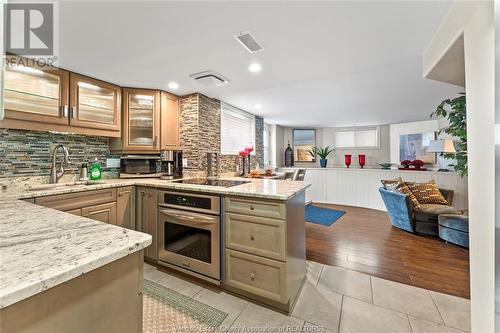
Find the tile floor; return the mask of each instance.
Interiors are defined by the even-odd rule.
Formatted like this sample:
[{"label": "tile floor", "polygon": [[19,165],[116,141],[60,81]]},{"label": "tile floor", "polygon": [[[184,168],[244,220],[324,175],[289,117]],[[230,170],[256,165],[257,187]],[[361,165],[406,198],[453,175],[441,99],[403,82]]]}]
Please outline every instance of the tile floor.
[{"label": "tile floor", "polygon": [[470,304],[469,300],[378,278],[337,267],[307,261],[307,278],[295,307],[291,315],[286,315],[252,303],[198,282],[194,282],[183,277],[158,271],[155,267],[145,264],[144,277],[218,309],[228,314],[219,329],[222,332],[293,332],[388,333],[393,332],[424,333],[457,333],[470,331]]}]

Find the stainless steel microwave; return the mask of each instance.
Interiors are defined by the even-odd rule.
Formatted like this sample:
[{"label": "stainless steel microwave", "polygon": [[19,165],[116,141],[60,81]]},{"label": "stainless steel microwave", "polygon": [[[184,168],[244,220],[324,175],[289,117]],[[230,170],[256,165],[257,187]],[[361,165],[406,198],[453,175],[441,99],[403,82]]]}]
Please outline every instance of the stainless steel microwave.
[{"label": "stainless steel microwave", "polygon": [[125,155],[120,158],[120,178],[127,178],[150,177],[160,177],[162,174],[162,166],[161,159],[159,155]]}]

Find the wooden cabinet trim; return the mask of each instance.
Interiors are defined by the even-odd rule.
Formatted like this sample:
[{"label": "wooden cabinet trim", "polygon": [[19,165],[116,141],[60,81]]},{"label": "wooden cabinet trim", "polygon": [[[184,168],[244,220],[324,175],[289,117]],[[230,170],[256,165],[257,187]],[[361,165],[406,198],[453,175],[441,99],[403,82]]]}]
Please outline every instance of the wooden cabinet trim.
[{"label": "wooden cabinet trim", "polygon": [[81,214],[83,217],[87,217],[95,220],[116,225],[116,201],[108,203],[81,208]]},{"label": "wooden cabinet trim", "polygon": [[226,232],[225,236],[227,248],[247,253],[282,261],[286,261],[286,225],[285,221],[272,219],[232,213],[225,213],[225,228]]},{"label": "wooden cabinet trim", "polygon": [[[99,80],[76,73],[70,73],[69,89],[70,95],[70,115],[69,122],[71,126],[90,128],[111,131],[121,131],[121,89],[120,87],[104,81]],[[83,82],[108,89],[113,90],[115,94],[114,103],[114,124],[108,124],[79,119],[78,116],[79,111],[78,108],[78,82]],[[75,108],[75,114],[73,114],[73,108]]]},{"label": "wooden cabinet trim", "polygon": [[285,220],[286,218],[286,207],[284,203],[271,201],[245,199],[239,198],[230,197],[226,197],[225,202],[225,211],[230,212],[244,214],[253,216],[257,216]]},{"label": "wooden cabinet trim", "polygon": [[[128,151],[160,151],[160,122],[161,100],[161,94],[159,90],[132,88],[122,88],[122,95],[123,100],[122,105],[122,113],[123,117],[122,122],[123,135],[122,136],[123,140],[121,150]],[[153,145],[145,145],[129,144],[130,137],[129,114],[129,94],[134,94],[153,95],[154,100],[153,115]]]},{"label": "wooden cabinet trim", "polygon": [[287,294],[287,273],[286,264],[281,262],[252,255],[243,253],[238,251],[226,250],[226,279],[225,283],[230,286],[270,300],[285,304],[287,303],[289,298]]},{"label": "wooden cabinet trim", "polygon": [[160,123],[161,149],[166,150],[179,149],[180,145],[180,106],[179,99],[177,96],[161,91],[161,108],[160,117],[161,121]]},{"label": "wooden cabinet trim", "polygon": [[40,197],[35,198],[35,204],[59,210],[65,211],[111,202],[116,202],[116,188],[110,188],[108,189],[102,189],[71,193]]},{"label": "wooden cabinet trim", "polygon": [[[53,116],[24,112],[5,108],[4,119],[9,120],[7,119],[48,124],[69,125],[69,119],[64,115],[63,108],[65,106],[69,107],[69,71],[51,67],[51,68],[41,70],[57,76],[60,78],[59,96],[59,113],[57,117]],[[39,124],[34,126],[40,126]]]}]

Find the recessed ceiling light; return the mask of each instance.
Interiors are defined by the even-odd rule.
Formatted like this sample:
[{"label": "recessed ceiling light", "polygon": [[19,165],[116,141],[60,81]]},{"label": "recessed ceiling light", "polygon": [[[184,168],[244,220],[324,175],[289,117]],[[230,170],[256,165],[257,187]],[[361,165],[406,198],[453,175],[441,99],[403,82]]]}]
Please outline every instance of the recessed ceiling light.
[{"label": "recessed ceiling light", "polygon": [[256,104],[255,107],[257,109],[262,109],[262,105],[260,104]]},{"label": "recessed ceiling light", "polygon": [[256,63],[252,63],[249,67],[248,70],[251,72],[255,73],[260,72],[262,68],[261,68],[260,64]]},{"label": "recessed ceiling light", "polygon": [[168,85],[169,88],[172,89],[178,89],[179,87],[178,83],[174,82],[170,82]]}]

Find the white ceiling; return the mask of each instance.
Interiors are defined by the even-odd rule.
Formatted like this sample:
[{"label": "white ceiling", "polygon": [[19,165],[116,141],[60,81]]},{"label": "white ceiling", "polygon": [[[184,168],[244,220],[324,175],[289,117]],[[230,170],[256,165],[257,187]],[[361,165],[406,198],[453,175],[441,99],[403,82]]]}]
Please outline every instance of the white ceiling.
[{"label": "white ceiling", "polygon": [[[264,117],[267,122],[293,126],[341,126],[379,124],[426,119],[440,101],[461,91],[459,87],[426,80],[421,77],[421,54],[446,13],[451,2],[437,1],[389,1],[265,2],[261,1],[245,2],[240,1],[228,2],[114,1],[110,2],[72,1],[60,3],[59,50],[61,67],[76,71],[121,85],[165,89],[170,81],[178,82],[180,89],[171,92],[181,95],[198,91]],[[230,83],[222,87],[205,88],[191,79],[188,75],[204,70],[214,70],[229,78]],[[249,29],[265,49],[259,54],[250,54],[233,38],[235,34]],[[262,65],[261,73],[250,73],[247,66],[254,61]],[[262,109],[256,109],[255,104],[262,104]]]}]

